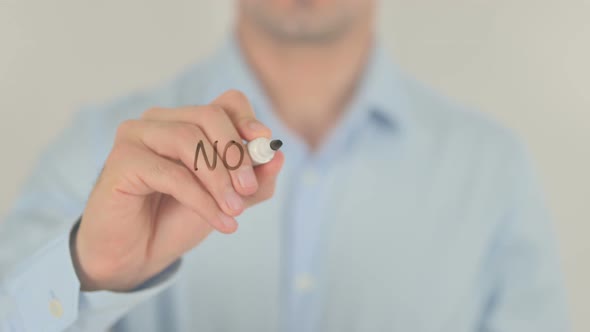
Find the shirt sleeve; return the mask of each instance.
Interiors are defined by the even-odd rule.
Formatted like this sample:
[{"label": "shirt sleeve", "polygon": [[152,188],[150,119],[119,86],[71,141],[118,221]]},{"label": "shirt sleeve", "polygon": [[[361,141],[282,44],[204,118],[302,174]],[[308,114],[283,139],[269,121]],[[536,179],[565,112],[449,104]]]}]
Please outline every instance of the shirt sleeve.
[{"label": "shirt sleeve", "polygon": [[94,184],[110,146],[108,137],[115,130],[103,124],[104,118],[100,112],[86,110],[75,115],[73,122],[41,155],[13,208],[0,223],[0,331],[103,331],[115,322],[133,307],[168,286],[173,280],[181,262],[176,263],[135,290],[125,293],[105,292],[81,292],[79,281],[73,267],[69,246],[70,231],[84,208],[87,197]]},{"label": "shirt sleeve", "polygon": [[564,332],[570,330],[567,313],[564,284],[562,277],[557,243],[550,218],[539,183],[526,149],[521,145],[517,151],[509,157],[515,164],[507,182],[514,184],[508,195],[514,197],[504,219],[499,225],[488,265],[488,272],[491,277],[491,290],[481,330],[488,332]]},{"label": "shirt sleeve", "polygon": [[66,233],[50,243],[36,254],[26,260],[8,276],[3,284],[3,301],[5,305],[4,312],[1,316],[6,330],[12,331],[104,331],[136,305],[156,294],[170,285],[173,281],[180,264],[180,259],[165,270],[130,292],[111,292],[107,291],[81,292],[79,282],[72,263],[69,243],[70,235]]}]

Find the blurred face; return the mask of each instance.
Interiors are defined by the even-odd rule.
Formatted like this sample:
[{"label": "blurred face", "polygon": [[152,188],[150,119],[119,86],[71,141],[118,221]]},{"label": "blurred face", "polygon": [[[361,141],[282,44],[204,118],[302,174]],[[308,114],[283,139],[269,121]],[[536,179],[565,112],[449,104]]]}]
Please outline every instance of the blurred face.
[{"label": "blurred face", "polygon": [[247,20],[255,24],[274,37],[283,41],[300,42],[326,42],[334,40],[343,35],[358,22],[369,15],[374,5],[375,0],[239,0],[241,15]]}]

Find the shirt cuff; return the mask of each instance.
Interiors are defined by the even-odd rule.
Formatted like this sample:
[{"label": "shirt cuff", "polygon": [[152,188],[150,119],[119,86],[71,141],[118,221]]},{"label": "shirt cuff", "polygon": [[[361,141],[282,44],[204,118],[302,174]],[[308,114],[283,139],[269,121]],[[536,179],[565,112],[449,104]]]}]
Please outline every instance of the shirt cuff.
[{"label": "shirt cuff", "polygon": [[120,292],[102,291],[80,292],[80,312],[76,326],[84,331],[103,331],[112,325],[136,305],[148,299],[167,288],[176,280],[177,272],[181,265],[181,258],[161,272],[130,292]]},{"label": "shirt cuff", "polygon": [[47,245],[44,249],[38,252],[18,266],[13,272],[9,274],[3,284],[5,291],[16,309],[14,313],[17,317],[12,317],[13,323],[27,331],[63,331],[74,322],[78,314],[78,300],[80,285],[71,260],[69,244],[69,231]]},{"label": "shirt cuff", "polygon": [[[68,231],[18,266],[1,284],[15,310],[11,311],[10,324],[18,330],[33,331],[62,331],[73,327],[86,331],[102,331],[109,327],[136,305],[144,301],[163,290],[173,283],[181,264],[181,258],[161,272],[130,292],[120,292],[102,291],[80,292],[80,283],[73,265],[70,250],[70,232]],[[74,226],[73,232],[78,228]]]}]

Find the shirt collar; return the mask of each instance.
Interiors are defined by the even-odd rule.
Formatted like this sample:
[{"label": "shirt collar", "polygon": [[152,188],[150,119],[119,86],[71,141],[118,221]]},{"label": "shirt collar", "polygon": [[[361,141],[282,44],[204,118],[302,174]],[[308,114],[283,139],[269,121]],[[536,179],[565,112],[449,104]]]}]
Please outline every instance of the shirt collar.
[{"label": "shirt collar", "polygon": [[407,114],[408,110],[406,97],[401,82],[401,73],[398,67],[390,60],[390,56],[379,42],[376,42],[367,65],[366,70],[361,80],[357,94],[358,101],[363,108],[372,115],[374,119],[381,122],[389,128],[404,129],[407,125],[408,118]]}]

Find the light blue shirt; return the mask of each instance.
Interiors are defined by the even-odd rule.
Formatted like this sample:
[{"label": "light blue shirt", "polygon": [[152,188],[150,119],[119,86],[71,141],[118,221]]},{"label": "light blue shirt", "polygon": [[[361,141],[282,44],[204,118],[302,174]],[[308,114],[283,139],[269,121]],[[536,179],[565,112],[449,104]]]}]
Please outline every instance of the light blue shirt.
[{"label": "light blue shirt", "polygon": [[[277,118],[234,43],[231,39],[218,53],[164,85],[79,112],[67,130],[43,154],[16,205],[0,227],[0,327],[8,331],[162,331],[329,331],[480,331],[535,332],[568,330],[563,287],[553,232],[524,147],[514,135],[478,113],[461,108],[410,79],[390,63],[380,46],[375,48],[355,97],[318,152],[312,154],[303,141]],[[68,248],[69,232],[85,206],[85,202],[113,142],[116,126],[125,119],[136,118],[149,107],[206,104],[227,89],[241,89],[250,99],[259,118],[273,130],[274,136],[283,140],[286,161],[273,198],[246,211],[238,220],[241,226],[235,235],[215,233],[176,263],[135,290],[125,293],[80,291]]]}]

